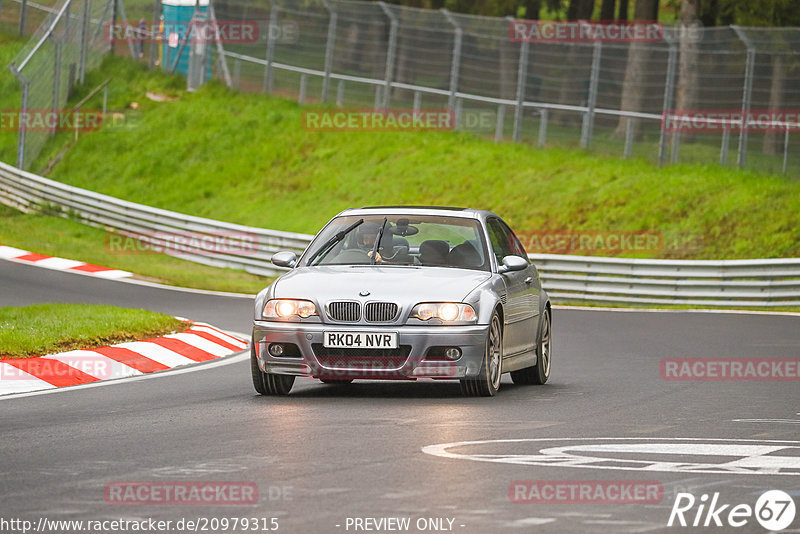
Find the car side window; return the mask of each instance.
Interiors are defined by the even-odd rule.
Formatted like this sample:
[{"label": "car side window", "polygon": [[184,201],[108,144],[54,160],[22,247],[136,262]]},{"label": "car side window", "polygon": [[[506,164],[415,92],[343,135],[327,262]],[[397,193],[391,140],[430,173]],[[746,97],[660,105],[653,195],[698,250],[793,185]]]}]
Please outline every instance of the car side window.
[{"label": "car side window", "polygon": [[502,265],[502,261],[505,256],[514,255],[521,257],[527,260],[527,255],[522,245],[518,239],[507,225],[498,219],[493,218],[488,220],[487,224],[492,248],[498,265]]}]

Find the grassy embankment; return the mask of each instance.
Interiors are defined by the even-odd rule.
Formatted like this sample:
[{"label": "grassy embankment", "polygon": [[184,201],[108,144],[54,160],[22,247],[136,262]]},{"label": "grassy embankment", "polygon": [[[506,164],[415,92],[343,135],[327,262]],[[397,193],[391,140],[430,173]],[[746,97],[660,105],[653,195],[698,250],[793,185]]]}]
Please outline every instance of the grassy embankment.
[{"label": "grassy embankment", "polygon": [[[62,153],[70,134],[57,134],[35,167],[41,169],[58,158],[49,175],[61,181],[130,200],[195,215],[273,229],[312,233],[334,214],[348,206],[390,204],[431,204],[482,207],[503,215],[519,233],[600,232],[651,232],[660,235],[663,248],[622,252],[624,256],[709,259],[800,256],[800,184],[785,177],[704,165],[681,164],[659,168],[642,159],[623,160],[578,150],[550,147],[543,149],[509,143],[497,144],[469,133],[446,132],[371,133],[367,132],[309,132],[302,127],[302,107],[289,100],[235,92],[213,83],[192,94],[182,91],[183,81],[120,59],[109,59],[100,71],[90,74],[83,94],[109,76],[113,78],[109,99],[111,109],[128,109],[136,101],[140,112],[123,128],[110,128],[83,134],[69,151]],[[16,215],[3,210],[0,242],[44,253],[62,255],[142,273],[153,278],[196,287],[256,291],[265,281],[240,272],[241,280],[222,284],[214,269],[199,277],[180,273],[207,268],[160,256],[114,255],[105,250],[105,234],[70,221],[35,215]],[[167,95],[172,100],[155,102],[145,96],[146,91]],[[154,267],[161,259],[179,262],[170,267]]]},{"label": "grassy embankment", "polygon": [[119,343],[146,339],[186,330],[188,324],[166,315],[149,311],[102,305],[57,303],[59,304],[40,304],[21,307],[0,307],[0,358],[25,358],[78,349],[86,349]]}]

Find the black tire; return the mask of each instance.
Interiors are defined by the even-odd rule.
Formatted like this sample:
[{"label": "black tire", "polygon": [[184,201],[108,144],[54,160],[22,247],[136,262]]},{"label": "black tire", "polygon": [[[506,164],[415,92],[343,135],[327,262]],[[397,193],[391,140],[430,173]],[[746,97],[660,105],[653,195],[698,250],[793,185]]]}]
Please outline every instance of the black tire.
[{"label": "black tire", "polygon": [[542,325],[539,338],[537,342],[537,363],[533,366],[516,371],[510,372],[513,383],[523,385],[544,385],[550,377],[552,349],[551,322],[551,313],[549,308],[546,308],[542,320]]},{"label": "black tire", "polygon": [[338,385],[342,385],[349,384],[353,382],[353,379],[320,379],[321,382],[327,384]]},{"label": "black tire", "polygon": [[478,378],[462,379],[460,383],[461,391],[464,396],[479,396],[483,397],[494,396],[499,388],[502,371],[502,328],[498,313],[495,311],[492,316],[486,342],[485,354]]},{"label": "black tire", "polygon": [[291,375],[281,375],[263,372],[259,367],[256,357],[254,344],[251,344],[251,371],[254,387],[257,392],[262,395],[284,396],[289,394],[295,380],[295,377]]}]

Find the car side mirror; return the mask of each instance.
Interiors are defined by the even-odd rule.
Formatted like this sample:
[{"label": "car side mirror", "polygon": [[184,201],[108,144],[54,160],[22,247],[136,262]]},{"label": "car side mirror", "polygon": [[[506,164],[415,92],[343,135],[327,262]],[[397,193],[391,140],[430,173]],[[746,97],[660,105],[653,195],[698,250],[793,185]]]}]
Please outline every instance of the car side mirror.
[{"label": "car side mirror", "polygon": [[500,265],[498,271],[501,274],[507,272],[516,271],[520,271],[526,269],[529,265],[528,261],[523,258],[519,256],[512,255],[508,255],[503,258],[501,267]]},{"label": "car side mirror", "polygon": [[296,264],[297,258],[295,252],[289,251],[282,251],[274,254],[271,259],[272,264],[279,267],[293,268]]}]

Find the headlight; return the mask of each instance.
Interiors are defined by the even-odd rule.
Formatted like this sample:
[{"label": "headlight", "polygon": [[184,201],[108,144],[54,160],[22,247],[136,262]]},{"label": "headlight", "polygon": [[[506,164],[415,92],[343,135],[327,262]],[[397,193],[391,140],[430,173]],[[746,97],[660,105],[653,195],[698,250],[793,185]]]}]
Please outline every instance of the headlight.
[{"label": "headlight", "polygon": [[314,303],[306,300],[288,299],[274,299],[268,301],[264,307],[262,314],[264,319],[286,319],[295,316],[302,318],[307,318],[313,315],[317,315],[316,309]]},{"label": "headlight", "polygon": [[422,303],[415,305],[411,312],[410,317],[416,318],[425,321],[432,319],[439,319],[445,322],[476,322],[477,318],[475,311],[469,304],[442,302],[440,303]]}]

